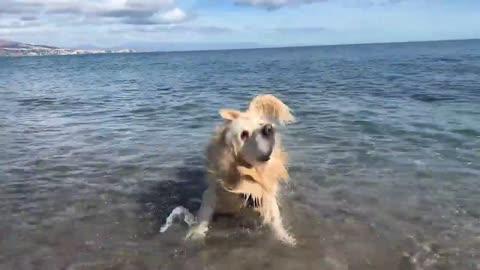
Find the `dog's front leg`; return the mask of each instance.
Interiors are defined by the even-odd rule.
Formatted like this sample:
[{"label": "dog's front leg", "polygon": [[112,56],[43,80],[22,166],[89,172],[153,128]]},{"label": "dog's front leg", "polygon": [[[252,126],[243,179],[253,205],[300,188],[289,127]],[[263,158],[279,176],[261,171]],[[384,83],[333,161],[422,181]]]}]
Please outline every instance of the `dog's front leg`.
[{"label": "dog's front leg", "polygon": [[215,188],[212,184],[203,194],[202,198],[202,202],[199,210],[197,216],[197,220],[196,224],[191,227],[186,237],[187,239],[200,240],[204,238],[207,232],[210,221],[214,213],[216,206],[216,197]]},{"label": "dog's front leg", "polygon": [[296,241],[294,237],[292,237],[284,227],[280,213],[279,207],[276,199],[272,198],[268,200],[266,207],[267,207],[266,212],[267,210],[265,222],[270,225],[276,237],[281,241],[290,245],[294,246],[296,245]]}]

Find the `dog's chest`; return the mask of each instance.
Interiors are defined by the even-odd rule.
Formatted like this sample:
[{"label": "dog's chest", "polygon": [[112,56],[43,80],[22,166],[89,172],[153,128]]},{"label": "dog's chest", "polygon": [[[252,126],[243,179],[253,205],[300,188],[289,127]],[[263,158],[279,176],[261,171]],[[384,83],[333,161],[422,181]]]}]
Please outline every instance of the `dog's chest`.
[{"label": "dog's chest", "polygon": [[222,214],[234,214],[239,213],[243,209],[248,209],[255,210],[261,206],[261,200],[257,199],[254,199],[254,197],[248,194],[240,194],[229,192],[223,189],[219,188],[216,195],[217,195],[216,212]]},{"label": "dog's chest", "polygon": [[251,208],[253,209],[261,207],[263,203],[262,200],[262,199],[255,198],[252,194],[248,194],[244,193],[245,194],[238,194],[243,201],[244,203],[244,207],[247,208]]}]

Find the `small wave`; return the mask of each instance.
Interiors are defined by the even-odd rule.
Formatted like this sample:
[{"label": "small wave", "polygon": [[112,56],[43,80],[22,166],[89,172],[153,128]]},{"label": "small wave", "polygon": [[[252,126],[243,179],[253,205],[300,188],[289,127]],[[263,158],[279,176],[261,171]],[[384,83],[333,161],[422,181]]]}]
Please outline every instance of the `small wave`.
[{"label": "small wave", "polygon": [[480,137],[480,131],[473,129],[465,128],[467,129],[458,129],[452,130],[452,132],[457,133],[463,135],[467,137]]},{"label": "small wave", "polygon": [[200,104],[199,104],[195,102],[186,102],[178,104],[172,106],[171,108],[179,112],[189,111],[190,110],[195,109],[200,107]]},{"label": "small wave", "polygon": [[449,58],[435,58],[437,59],[433,59],[439,62],[455,63],[463,61],[461,59]]},{"label": "small wave", "polygon": [[54,98],[25,98],[27,99],[22,99],[18,100],[18,103],[22,106],[36,106],[49,105],[55,103],[56,99]]},{"label": "small wave", "polygon": [[167,91],[172,90],[172,87],[168,86],[164,87],[159,87],[155,90],[160,91]]},{"label": "small wave", "polygon": [[140,108],[132,110],[131,113],[137,114],[138,112],[138,114],[145,113],[152,113],[156,111],[156,109],[149,107],[142,107],[144,108]]},{"label": "small wave", "polygon": [[414,94],[410,96],[410,97],[415,100],[429,103],[441,101],[447,101],[454,100],[455,98],[451,96],[434,95],[424,94]]}]

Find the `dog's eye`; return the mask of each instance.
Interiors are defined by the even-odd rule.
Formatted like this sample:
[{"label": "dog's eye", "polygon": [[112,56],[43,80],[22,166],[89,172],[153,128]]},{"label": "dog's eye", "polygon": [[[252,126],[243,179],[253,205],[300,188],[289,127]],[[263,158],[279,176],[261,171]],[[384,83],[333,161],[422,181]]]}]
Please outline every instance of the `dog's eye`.
[{"label": "dog's eye", "polygon": [[247,140],[249,136],[249,132],[247,131],[243,131],[240,136],[242,140],[243,141]]}]

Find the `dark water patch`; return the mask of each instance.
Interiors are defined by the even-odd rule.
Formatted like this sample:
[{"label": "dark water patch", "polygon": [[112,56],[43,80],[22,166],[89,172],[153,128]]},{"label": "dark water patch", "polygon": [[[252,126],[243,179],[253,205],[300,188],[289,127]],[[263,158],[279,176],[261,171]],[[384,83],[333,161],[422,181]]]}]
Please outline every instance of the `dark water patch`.
[{"label": "dark water patch", "polygon": [[187,124],[186,127],[190,129],[199,129],[207,126],[204,124],[202,124],[198,122],[196,123]]},{"label": "dark water patch", "polygon": [[173,88],[169,86],[164,86],[166,87],[159,87],[155,89],[158,91],[163,92],[167,92],[173,89]]},{"label": "dark water patch", "polygon": [[436,58],[431,60],[438,62],[451,63],[456,63],[464,61],[462,59],[452,58],[440,57],[442,58]]},{"label": "dark water patch", "polygon": [[53,104],[57,102],[57,98],[39,97],[37,98],[27,98],[18,100],[19,105],[23,106],[32,107],[38,107],[42,106],[49,105]]},{"label": "dark water patch", "polygon": [[450,101],[455,100],[455,97],[453,96],[448,96],[436,94],[437,95],[427,94],[414,94],[410,96],[410,97],[415,100],[424,102],[429,103],[444,101]]},{"label": "dark water patch", "polygon": [[393,75],[388,75],[387,77],[386,75],[386,80],[390,82],[392,82],[403,79],[404,78],[403,76]]},{"label": "dark water patch", "polygon": [[385,134],[386,130],[386,127],[383,126],[378,123],[372,122],[374,121],[362,120],[357,120],[352,122],[352,125],[359,127],[360,129],[369,134],[376,135],[378,135]]},{"label": "dark water patch", "polygon": [[64,108],[73,108],[87,106],[91,105],[93,104],[89,101],[85,101],[79,98],[64,98],[60,100],[59,100],[57,104],[59,107],[60,109],[62,105],[63,106],[67,106]]},{"label": "dark water patch", "polygon": [[440,125],[434,123],[422,122],[414,122],[410,125],[416,128],[423,129],[439,131],[442,131]]},{"label": "dark water patch", "polygon": [[144,107],[136,109],[135,109],[131,111],[131,113],[136,114],[146,114],[153,113],[157,111],[157,109],[149,107]]},{"label": "dark water patch", "polygon": [[468,128],[466,129],[455,129],[450,132],[452,132],[457,133],[470,138],[475,138],[480,139],[480,131],[478,130]]}]

